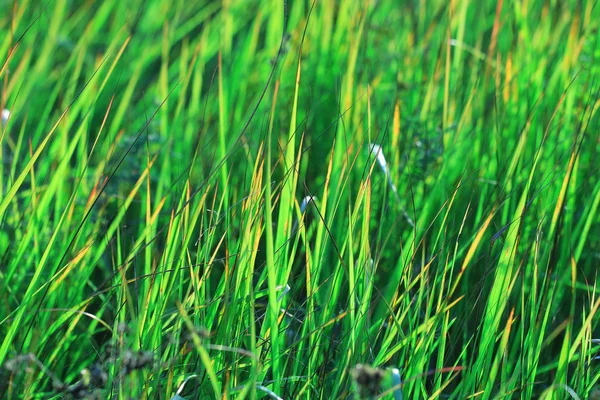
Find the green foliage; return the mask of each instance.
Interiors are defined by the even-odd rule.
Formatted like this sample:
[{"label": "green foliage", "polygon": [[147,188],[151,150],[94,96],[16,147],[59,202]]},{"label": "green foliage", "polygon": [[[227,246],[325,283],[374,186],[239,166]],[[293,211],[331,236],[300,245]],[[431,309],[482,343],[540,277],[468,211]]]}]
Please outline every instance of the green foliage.
[{"label": "green foliage", "polygon": [[600,251],[599,203],[600,9],[593,1],[335,1],[231,0],[198,2],[178,0],[0,2],[0,109],[10,111],[2,114],[0,183],[0,397],[8,399],[53,398],[237,398],[333,399],[344,398],[595,398],[600,387],[600,299],[596,273]]}]

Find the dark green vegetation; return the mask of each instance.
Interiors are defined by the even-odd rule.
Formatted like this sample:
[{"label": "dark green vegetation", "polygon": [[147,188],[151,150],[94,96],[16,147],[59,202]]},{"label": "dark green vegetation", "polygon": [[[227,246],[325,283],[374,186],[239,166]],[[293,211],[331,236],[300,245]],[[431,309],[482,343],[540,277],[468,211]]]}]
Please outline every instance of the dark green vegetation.
[{"label": "dark green vegetation", "polygon": [[[600,291],[597,278],[600,255],[600,116],[600,8],[593,0],[377,1],[205,1],[0,1],[0,105],[12,112],[0,135],[0,395],[3,399],[83,397],[171,399],[219,398],[339,399],[387,390],[386,398],[592,398],[600,380]],[[397,368],[404,384],[394,388],[391,368]]]}]

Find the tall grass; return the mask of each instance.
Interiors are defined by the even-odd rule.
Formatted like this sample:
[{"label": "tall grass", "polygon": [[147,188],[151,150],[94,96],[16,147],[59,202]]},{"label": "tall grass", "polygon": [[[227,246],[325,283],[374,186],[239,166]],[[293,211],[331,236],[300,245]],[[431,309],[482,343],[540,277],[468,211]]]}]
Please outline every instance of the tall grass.
[{"label": "tall grass", "polygon": [[596,274],[600,253],[599,182],[600,9],[594,1],[313,1],[66,1],[33,2],[0,2],[0,106],[2,110],[0,194],[0,397],[8,399],[53,398],[251,399],[426,398],[457,399],[525,398],[597,398],[600,388],[600,291]]}]

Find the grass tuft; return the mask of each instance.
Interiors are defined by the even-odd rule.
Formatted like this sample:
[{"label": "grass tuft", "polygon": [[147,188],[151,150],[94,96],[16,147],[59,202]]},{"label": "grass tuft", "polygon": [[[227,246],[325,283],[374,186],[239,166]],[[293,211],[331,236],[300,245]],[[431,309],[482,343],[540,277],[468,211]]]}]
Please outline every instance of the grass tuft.
[{"label": "grass tuft", "polygon": [[230,0],[197,2],[153,0],[83,2],[26,0],[4,4],[0,25],[0,399],[66,398],[235,399],[497,399],[501,398],[600,399],[600,293],[597,268],[600,252],[599,116],[600,102],[600,7],[592,0],[447,2]]}]

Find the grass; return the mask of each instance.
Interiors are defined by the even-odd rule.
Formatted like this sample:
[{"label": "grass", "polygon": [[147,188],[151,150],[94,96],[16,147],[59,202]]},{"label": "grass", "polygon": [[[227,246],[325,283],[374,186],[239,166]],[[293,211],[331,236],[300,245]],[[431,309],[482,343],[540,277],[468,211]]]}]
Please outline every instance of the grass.
[{"label": "grass", "polygon": [[8,399],[56,398],[249,399],[271,398],[600,399],[600,290],[597,284],[600,249],[599,184],[600,9],[594,1],[375,1],[115,1],[0,1],[0,106],[2,113],[0,187],[0,397]]}]

